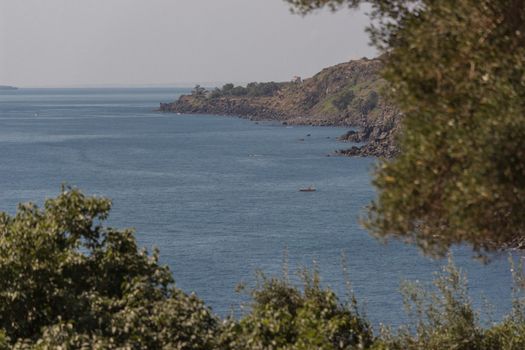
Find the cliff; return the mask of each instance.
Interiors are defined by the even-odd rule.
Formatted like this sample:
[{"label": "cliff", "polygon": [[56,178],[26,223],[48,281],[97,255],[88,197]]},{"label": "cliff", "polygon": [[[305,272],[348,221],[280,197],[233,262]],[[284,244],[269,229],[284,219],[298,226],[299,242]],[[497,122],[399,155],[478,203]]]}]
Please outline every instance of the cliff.
[{"label": "cliff", "polygon": [[174,103],[161,103],[160,110],[166,112],[230,115],[257,120],[274,120],[285,124],[352,127],[360,130],[356,132],[352,131],[343,136],[341,140],[351,142],[358,142],[363,144],[337,152],[342,155],[357,156],[355,155],[391,157],[395,155],[394,135],[398,128],[399,114],[396,108],[380,95],[385,83],[379,74],[382,64],[381,59],[363,59],[340,64],[327,68],[310,78],[302,80],[297,78],[290,82],[278,83],[251,83],[244,87],[237,87],[227,83],[223,88],[210,91],[197,87],[191,95],[183,95]]}]

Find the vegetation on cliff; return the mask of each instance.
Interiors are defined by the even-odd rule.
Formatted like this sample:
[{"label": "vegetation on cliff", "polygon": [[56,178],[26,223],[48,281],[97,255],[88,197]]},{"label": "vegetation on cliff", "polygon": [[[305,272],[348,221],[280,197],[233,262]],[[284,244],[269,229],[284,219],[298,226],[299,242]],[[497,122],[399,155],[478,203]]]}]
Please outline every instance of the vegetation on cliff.
[{"label": "vegetation on cliff", "polygon": [[216,88],[209,94],[209,98],[213,99],[215,98],[237,96],[262,97],[268,97],[272,96],[283,87],[287,83],[279,83],[273,82],[263,83],[251,82],[246,87],[240,86],[235,86],[232,83],[226,84],[221,88]]},{"label": "vegetation on cliff", "polygon": [[374,331],[359,307],[351,291],[346,301],[338,298],[334,292],[322,286],[317,273],[301,272],[302,285],[291,283],[287,275],[277,278],[260,275],[257,287],[248,290],[251,302],[240,317],[221,319],[194,294],[187,294],[176,287],[169,268],[159,265],[157,250],[151,255],[137,247],[132,231],[109,228],[102,224],[109,214],[111,204],[108,199],[86,196],[74,189],[65,189],[57,198],[47,200],[42,210],[31,204],[21,205],[15,216],[0,213],[0,349],[222,349],[226,350],[315,349],[488,349],[523,349],[525,345],[525,310],[522,296],[523,276],[521,269],[514,268],[516,285],[513,312],[502,322],[483,327],[478,314],[473,308],[467,294],[466,281],[458,270],[451,264],[436,279],[434,292],[408,283],[403,288],[408,309],[415,318],[398,332]]}]

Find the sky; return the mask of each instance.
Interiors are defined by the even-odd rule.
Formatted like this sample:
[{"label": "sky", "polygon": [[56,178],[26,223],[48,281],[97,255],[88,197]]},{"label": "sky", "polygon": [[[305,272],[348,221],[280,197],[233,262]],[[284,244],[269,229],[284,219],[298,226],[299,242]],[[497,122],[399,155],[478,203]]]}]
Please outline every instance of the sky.
[{"label": "sky", "polygon": [[325,67],[352,59],[375,56],[376,51],[368,45],[369,41],[364,29],[369,21],[363,11],[342,10],[336,13],[324,11],[304,17],[290,13],[288,4],[281,0],[0,0],[0,84],[24,87],[128,86],[163,85],[182,85],[199,82],[204,83],[264,81],[287,81],[294,76],[309,77]]}]

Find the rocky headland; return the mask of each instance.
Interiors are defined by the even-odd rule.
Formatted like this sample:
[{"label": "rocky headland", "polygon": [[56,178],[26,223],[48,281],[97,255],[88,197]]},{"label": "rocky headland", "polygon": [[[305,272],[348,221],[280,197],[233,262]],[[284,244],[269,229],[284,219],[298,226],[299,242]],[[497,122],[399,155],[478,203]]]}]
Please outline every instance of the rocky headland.
[{"label": "rocky headland", "polygon": [[252,120],[270,120],[289,125],[306,125],[347,127],[353,129],[340,138],[341,141],[356,143],[352,147],[338,151],[337,154],[348,156],[362,156],[393,157],[396,153],[395,135],[398,131],[400,115],[397,109],[382,96],[381,92],[385,84],[379,73],[382,66],[381,59],[364,59],[340,64],[324,69],[312,77],[304,80],[298,77],[289,82],[251,83],[244,87],[227,84],[212,91],[199,87],[195,88],[191,95],[183,95],[177,101],[170,103],[161,103],[159,110],[165,112],[226,115],[248,118]]}]

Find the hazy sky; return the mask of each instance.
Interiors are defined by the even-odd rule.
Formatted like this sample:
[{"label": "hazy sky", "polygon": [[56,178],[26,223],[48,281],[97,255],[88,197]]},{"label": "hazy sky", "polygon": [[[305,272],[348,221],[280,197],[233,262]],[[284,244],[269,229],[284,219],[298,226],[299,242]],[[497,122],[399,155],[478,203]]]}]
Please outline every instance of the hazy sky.
[{"label": "hazy sky", "polygon": [[375,55],[375,51],[368,46],[368,39],[364,29],[368,21],[362,12],[341,11],[336,14],[325,12],[305,17],[290,14],[287,4],[280,0],[0,0],[0,84],[23,86],[143,85],[152,84],[171,84],[195,82],[234,82],[288,80],[294,75],[309,76],[326,66],[356,58]]}]

